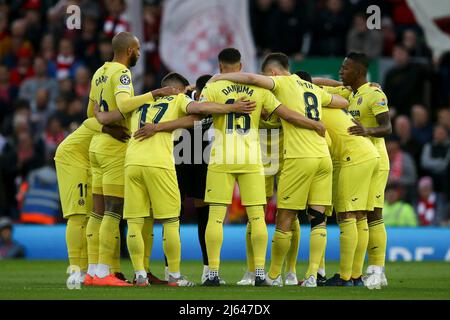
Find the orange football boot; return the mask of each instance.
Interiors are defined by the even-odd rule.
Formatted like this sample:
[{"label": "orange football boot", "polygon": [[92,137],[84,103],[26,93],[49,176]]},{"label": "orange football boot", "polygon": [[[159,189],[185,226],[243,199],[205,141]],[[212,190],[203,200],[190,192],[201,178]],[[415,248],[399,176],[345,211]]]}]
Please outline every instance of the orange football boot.
[{"label": "orange football boot", "polygon": [[133,285],[117,278],[114,274],[110,274],[109,275],[103,278],[99,278],[98,276],[94,276],[92,284],[94,286],[113,286],[124,287],[133,286]]},{"label": "orange football boot", "polygon": [[92,286],[93,284],[93,277],[91,275],[87,274],[86,274],[83,284],[85,286]]}]

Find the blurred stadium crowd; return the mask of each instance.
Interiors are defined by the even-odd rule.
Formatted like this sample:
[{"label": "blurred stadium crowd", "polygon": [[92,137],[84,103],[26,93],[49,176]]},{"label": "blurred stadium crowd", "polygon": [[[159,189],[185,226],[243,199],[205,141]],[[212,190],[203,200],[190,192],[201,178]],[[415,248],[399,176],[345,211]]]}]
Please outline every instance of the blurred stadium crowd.
[{"label": "blurred stadium crowd", "polygon": [[[383,57],[392,58],[393,64],[382,81],[383,89],[388,96],[394,132],[387,140],[391,169],[384,212],[386,225],[450,225],[450,167],[450,51],[435,61],[425,43],[422,32],[405,0],[368,1],[362,0],[250,0],[251,27],[259,57],[270,51],[283,51],[299,62],[305,57],[342,57],[349,51],[362,51],[374,60]],[[45,201],[50,208],[59,212],[59,202],[53,160],[54,151],[60,142],[84,120],[91,75],[104,62],[112,58],[111,38],[117,33],[130,28],[130,18],[125,15],[126,4],[124,0],[89,1],[45,0],[0,0],[0,215],[24,222],[33,222],[32,217],[27,216],[27,199]],[[142,91],[155,89],[167,71],[158,54],[158,46],[161,17],[161,1],[143,0],[144,37],[141,41],[145,70]],[[65,28],[66,7],[69,3],[81,6],[82,18],[82,30],[69,30]],[[379,4],[382,15],[382,30],[367,30],[365,11],[369,4]]]}]

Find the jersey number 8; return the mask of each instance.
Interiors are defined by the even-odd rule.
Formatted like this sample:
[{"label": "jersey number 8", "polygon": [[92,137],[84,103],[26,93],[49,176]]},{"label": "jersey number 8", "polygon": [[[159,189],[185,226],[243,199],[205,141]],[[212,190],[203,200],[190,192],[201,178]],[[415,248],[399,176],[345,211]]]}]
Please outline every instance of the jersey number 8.
[{"label": "jersey number 8", "polygon": [[318,108],[318,101],[316,95],[310,92],[305,92],[304,95],[304,101],[306,106],[305,108],[305,112],[308,118],[313,120],[318,121],[320,120],[320,116]]}]

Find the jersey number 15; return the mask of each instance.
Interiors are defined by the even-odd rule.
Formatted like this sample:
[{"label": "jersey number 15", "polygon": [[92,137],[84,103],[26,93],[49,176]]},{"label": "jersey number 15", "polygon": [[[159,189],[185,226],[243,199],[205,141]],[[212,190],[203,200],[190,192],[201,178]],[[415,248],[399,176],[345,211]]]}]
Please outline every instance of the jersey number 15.
[{"label": "jersey number 15", "polygon": [[[240,113],[236,113],[232,112],[234,113],[228,113],[226,116],[226,132],[228,133],[232,133],[235,128],[236,132],[240,134],[244,134],[248,133],[249,129],[250,129],[251,119],[249,114]],[[243,118],[243,125],[242,125],[238,123],[235,124],[235,120],[241,119],[239,118]],[[225,102],[227,104],[233,104],[235,101],[235,99],[230,99]]]}]

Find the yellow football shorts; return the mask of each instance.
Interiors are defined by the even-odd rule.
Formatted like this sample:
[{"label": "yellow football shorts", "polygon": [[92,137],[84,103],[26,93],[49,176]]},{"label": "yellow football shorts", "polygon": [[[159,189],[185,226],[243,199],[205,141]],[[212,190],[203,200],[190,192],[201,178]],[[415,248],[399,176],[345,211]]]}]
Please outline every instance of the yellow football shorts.
[{"label": "yellow football shorts", "polygon": [[375,180],[374,197],[375,195],[374,206],[376,208],[383,208],[384,204],[384,200],[385,190],[387,183],[389,175],[389,170],[378,170],[375,177],[376,181]]},{"label": "yellow football shorts", "polygon": [[72,215],[77,214],[89,214],[92,210],[92,199],[91,176],[90,169],[75,167],[55,161],[59,192],[62,209],[64,218],[67,218]]},{"label": "yellow football shorts", "polygon": [[[181,199],[177,180],[176,171],[162,168],[131,165],[125,168],[125,190],[124,213],[124,219],[148,217],[152,215],[154,219],[166,219],[179,217],[181,206]],[[152,208],[152,213],[150,211]]]},{"label": "yellow football shorts", "polygon": [[106,196],[112,196],[122,198],[124,197],[124,169],[125,155],[121,156],[121,155],[114,156],[106,155],[90,152],[90,158],[92,173],[92,191],[94,194],[98,194]]},{"label": "yellow football shorts", "polygon": [[205,196],[205,202],[209,203],[226,204],[231,204],[233,192],[236,180],[238,184],[242,203],[245,206],[262,205],[266,205],[265,180],[264,182],[265,177],[263,174],[258,172],[254,173],[235,173],[217,172],[208,170],[207,174]]},{"label": "yellow football shorts", "polygon": [[330,157],[323,157],[321,158],[295,158],[285,159],[283,169],[280,176],[278,188],[278,201],[277,205],[279,209],[302,210],[306,209],[306,205],[316,205],[331,206],[332,198],[332,163]]},{"label": "yellow football shorts", "polygon": [[333,200],[333,204],[337,213],[360,211],[372,211],[373,209],[375,196],[374,194],[376,179],[379,163],[378,157],[358,164],[348,166],[344,166],[340,168],[337,180],[334,184],[334,187],[338,189],[333,191],[334,196]]}]

